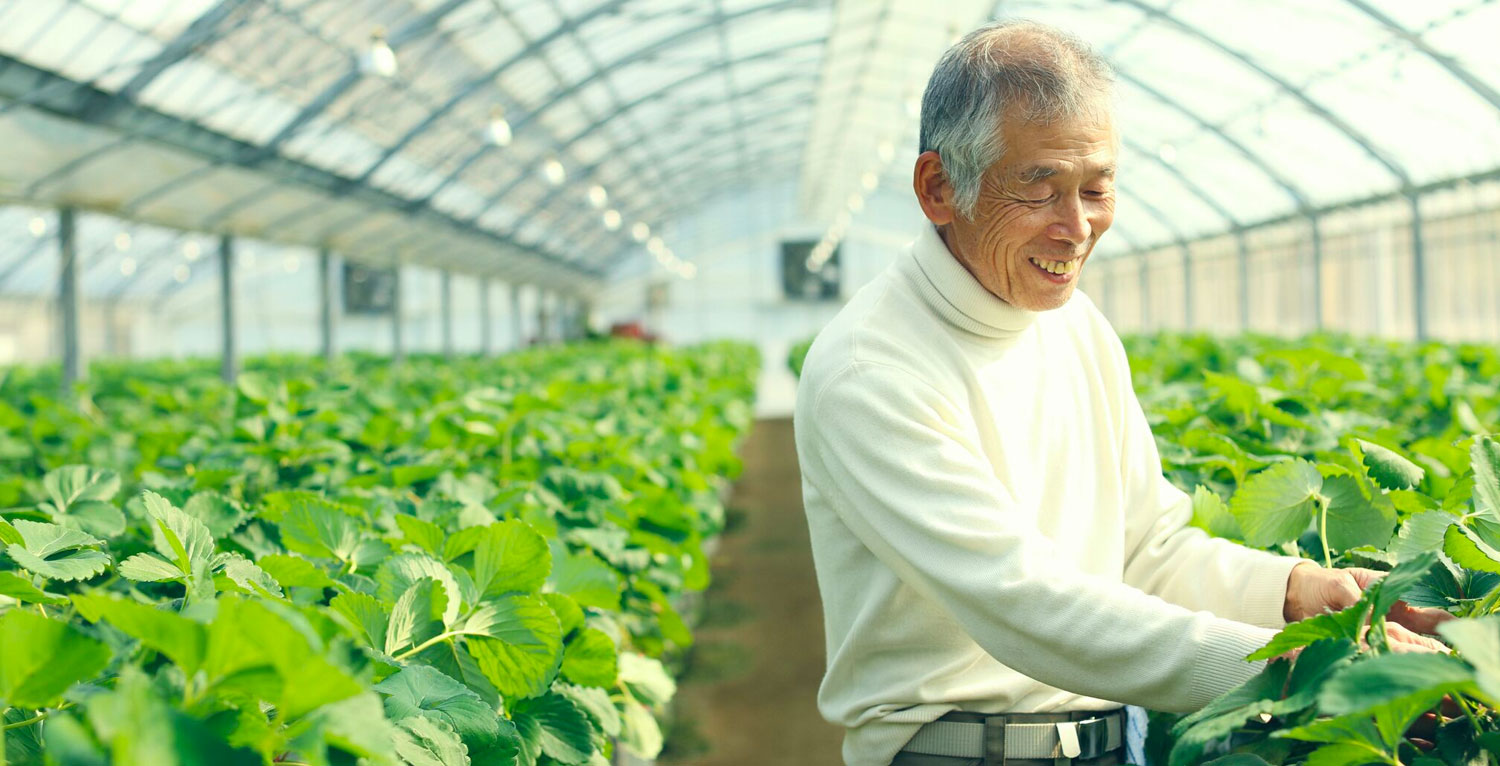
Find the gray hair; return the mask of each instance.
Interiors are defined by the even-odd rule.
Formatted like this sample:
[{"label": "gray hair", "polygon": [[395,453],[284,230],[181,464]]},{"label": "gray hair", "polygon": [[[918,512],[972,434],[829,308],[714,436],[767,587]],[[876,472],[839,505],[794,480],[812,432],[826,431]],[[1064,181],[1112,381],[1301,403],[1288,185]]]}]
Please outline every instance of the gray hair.
[{"label": "gray hair", "polygon": [[971,221],[985,171],[1005,154],[1000,121],[1008,115],[1044,124],[1092,113],[1106,102],[1113,76],[1110,65],[1078,38],[1041,23],[1016,20],[990,23],[971,32],[946,51],[937,64],[927,84],[921,105],[920,152],[937,151],[947,180],[953,189],[959,214]]}]

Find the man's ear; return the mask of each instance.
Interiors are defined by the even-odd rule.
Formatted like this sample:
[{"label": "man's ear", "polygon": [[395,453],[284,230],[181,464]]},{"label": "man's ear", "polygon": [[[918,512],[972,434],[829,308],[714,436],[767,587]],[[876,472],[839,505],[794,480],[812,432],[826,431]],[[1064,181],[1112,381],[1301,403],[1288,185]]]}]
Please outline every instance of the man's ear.
[{"label": "man's ear", "polygon": [[944,226],[955,220],[954,192],[944,173],[940,156],[936,151],[928,151],[919,155],[915,163],[913,181],[915,194],[926,217],[936,226]]}]

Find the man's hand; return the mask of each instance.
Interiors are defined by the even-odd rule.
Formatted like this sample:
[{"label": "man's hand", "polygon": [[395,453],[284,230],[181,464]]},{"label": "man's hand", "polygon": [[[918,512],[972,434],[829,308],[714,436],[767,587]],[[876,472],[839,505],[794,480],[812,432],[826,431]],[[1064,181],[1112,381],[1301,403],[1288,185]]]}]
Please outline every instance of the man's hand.
[{"label": "man's hand", "polygon": [[[1290,623],[1328,611],[1339,611],[1356,604],[1365,588],[1382,577],[1384,573],[1362,568],[1325,569],[1312,562],[1303,562],[1292,568],[1288,581],[1283,616]],[[1426,651],[1445,652],[1449,650],[1441,643],[1424,635],[1435,633],[1437,626],[1454,617],[1442,610],[1429,608],[1415,608],[1399,600],[1386,615],[1388,621],[1387,632],[1392,650],[1422,652]]]}]

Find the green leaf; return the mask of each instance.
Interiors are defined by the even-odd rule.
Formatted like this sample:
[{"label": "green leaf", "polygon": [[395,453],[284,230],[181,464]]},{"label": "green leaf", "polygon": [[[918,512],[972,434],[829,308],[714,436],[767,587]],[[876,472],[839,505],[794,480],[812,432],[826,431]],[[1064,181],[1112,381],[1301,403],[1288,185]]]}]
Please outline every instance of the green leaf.
[{"label": "green leaf", "polygon": [[1469,619],[1448,621],[1438,627],[1439,633],[1460,652],[1461,658],[1474,668],[1476,680],[1481,690],[1489,696],[1492,704],[1500,701],[1500,614]]},{"label": "green leaf", "polygon": [[1407,519],[1389,545],[1389,551],[1396,555],[1397,559],[1403,561],[1443,547],[1447,528],[1458,521],[1458,516],[1442,511],[1425,511]]},{"label": "green leaf", "polygon": [[86,712],[99,740],[108,744],[113,763],[159,766],[261,766],[263,759],[252,750],[232,747],[224,742],[223,737],[203,722],[174,709],[152,685],[149,679],[136,668],[127,666],[114,689],[90,699]]},{"label": "green leaf", "polygon": [[81,501],[106,502],[112,501],[120,488],[121,482],[119,476],[113,471],[81,465],[68,465],[48,472],[43,478],[43,485],[50,501],[59,512],[66,512],[73,504]]},{"label": "green leaf", "polygon": [[357,629],[368,646],[384,652],[387,645],[387,634],[388,614],[380,601],[372,596],[362,593],[352,591],[339,594],[330,601],[329,608],[335,612],[347,618],[353,627]]},{"label": "green leaf", "polygon": [[170,611],[100,593],[73,595],[72,599],[80,614],[90,622],[107,621],[126,634],[138,640],[145,646],[166,656],[191,676],[201,667],[206,650],[207,631],[204,626]]},{"label": "green leaf", "polygon": [[534,722],[540,733],[540,743],[542,753],[564,764],[577,764],[587,760],[594,751],[592,734],[593,729],[586,714],[564,695],[550,693],[533,699],[521,700],[514,705],[511,712],[518,725],[523,731],[531,727],[522,721]]},{"label": "green leaf", "polygon": [[497,711],[466,686],[428,666],[412,665],[375,685],[375,689],[385,695],[384,706],[388,719],[399,722],[413,716],[425,716],[439,720],[448,725],[471,747],[493,744],[501,735]]},{"label": "green leaf", "polygon": [[1384,546],[1390,539],[1397,520],[1394,507],[1388,503],[1373,503],[1364,493],[1357,480],[1350,476],[1337,475],[1324,478],[1322,491],[1328,501],[1327,520],[1328,545],[1335,550],[1346,550],[1366,545]]},{"label": "green leaf", "polygon": [[582,610],[570,596],[558,593],[548,592],[540,595],[557,616],[560,622],[561,634],[566,637],[579,627],[583,626],[585,620]]},{"label": "green leaf", "polygon": [[1408,591],[1421,582],[1432,568],[1438,564],[1438,554],[1431,551],[1404,561],[1366,590],[1366,597],[1373,602],[1373,615],[1384,616],[1395,603]]},{"label": "green leaf", "polygon": [[183,512],[197,519],[204,524],[214,538],[219,539],[230,537],[250,516],[230,499],[213,492],[201,492],[190,497],[182,508]]},{"label": "green leaf", "polygon": [[221,695],[239,691],[261,699],[269,692],[283,719],[294,720],[323,705],[349,698],[361,692],[364,688],[343,670],[328,661],[321,637],[298,611],[277,601],[250,599],[232,594],[219,598],[217,614],[210,626],[203,671]]},{"label": "green leaf", "polygon": [[552,561],[546,540],[533,528],[521,521],[511,520],[489,525],[474,551],[475,584],[485,597],[512,592],[534,592],[540,589],[551,571]]},{"label": "green leaf", "polygon": [[556,615],[536,596],[508,596],[487,602],[466,621],[463,628],[469,649],[480,669],[506,699],[516,699],[534,696],[543,692],[554,677],[562,658],[562,645],[560,628]]},{"label": "green leaf", "polygon": [[0,654],[0,706],[35,708],[49,707],[58,701],[66,690],[76,683],[93,679],[103,671],[111,657],[108,647],[101,642],[83,635],[67,624],[25,611],[13,609],[0,616],[0,645],[5,648]]},{"label": "green leaf", "polygon": [[663,705],[676,694],[676,684],[659,661],[633,652],[620,652],[619,657],[619,680],[629,688],[633,696],[649,705],[656,706]]},{"label": "green leaf", "polygon": [[93,548],[102,542],[83,532],[56,524],[18,520],[11,525],[23,540],[22,544],[9,544],[5,550],[19,565],[35,574],[54,580],[73,581],[87,579],[104,571],[110,562],[108,556]]},{"label": "green leaf", "polygon": [[1476,438],[1471,450],[1471,465],[1474,475],[1474,488],[1473,497],[1476,508],[1479,512],[1487,515],[1491,521],[1500,522],[1500,444],[1486,435]]},{"label": "green leaf", "polygon": [[248,594],[281,598],[284,594],[278,582],[253,562],[238,554],[229,554],[223,565],[223,573],[241,589]]},{"label": "green leaf", "polygon": [[45,592],[25,577],[14,572],[0,572],[0,595],[4,595],[25,603],[60,604],[69,603],[65,597]]},{"label": "green leaf", "polygon": [[579,605],[596,607],[610,611],[619,611],[621,583],[618,572],[587,550],[575,554],[569,553],[560,541],[553,540],[553,570],[548,580],[556,591],[571,596]]},{"label": "green leaf", "polygon": [[401,531],[406,542],[410,543],[435,556],[442,556],[446,535],[443,529],[434,523],[406,514],[396,514],[395,518],[398,527]]},{"label": "green leaf", "polygon": [[312,562],[297,555],[279,554],[272,554],[258,558],[257,565],[275,579],[284,588],[296,587],[329,588],[336,587],[336,583]]},{"label": "green leaf", "polygon": [[654,759],[661,753],[663,738],[659,725],[648,709],[635,700],[628,697],[624,700],[624,707],[622,717],[622,732],[620,742],[624,748],[635,755],[648,760]]},{"label": "green leaf", "polygon": [[346,752],[369,759],[369,766],[394,763],[396,759],[395,740],[395,726],[385,717],[381,696],[373,692],[364,692],[349,698],[321,706],[306,719],[310,725],[321,729],[322,739]]},{"label": "green leaf", "polygon": [[1234,540],[1243,539],[1243,533],[1238,523],[1223,500],[1215,493],[1202,485],[1198,485],[1192,497],[1193,509],[1191,525],[1202,529],[1213,536]]},{"label": "green leaf", "polygon": [[279,524],[283,544],[291,551],[316,558],[330,558],[345,562],[353,561],[364,537],[359,521],[335,504],[319,497],[300,494],[286,498],[289,506],[281,517]]},{"label": "green leaf", "polygon": [[1374,656],[1344,668],[1324,684],[1318,699],[1321,712],[1337,715],[1368,712],[1399,699],[1421,694],[1439,698],[1448,692],[1460,690],[1474,682],[1474,673],[1461,662],[1446,655],[1407,653]]},{"label": "green leaf", "polygon": [[564,650],[561,672],[562,676],[572,682],[583,686],[612,687],[616,681],[618,670],[617,654],[614,641],[603,632],[593,628],[586,628],[568,643]]},{"label": "green leaf", "polygon": [[441,616],[444,625],[451,625],[456,619],[461,608],[461,593],[460,584],[450,569],[442,562],[426,554],[408,553],[391,557],[382,563],[375,576],[378,589],[376,595],[386,601],[395,601],[410,589],[411,585],[425,578],[443,583],[445,593],[444,610]]},{"label": "green leaf", "polygon": [[185,575],[173,564],[152,553],[139,553],[121,562],[118,567],[119,574],[128,579],[139,582],[158,582],[184,579]]},{"label": "green leaf", "polygon": [[1329,677],[1349,664],[1358,652],[1355,642],[1348,639],[1323,639],[1315,642],[1303,649],[1296,658],[1287,682],[1285,696],[1276,702],[1272,714],[1282,716],[1309,708],[1318,698],[1318,694]]},{"label": "green leaf", "polygon": [[1482,541],[1468,529],[1455,523],[1447,529],[1444,536],[1442,550],[1453,562],[1466,569],[1496,573],[1500,573],[1500,553]]},{"label": "green leaf", "polygon": [[402,763],[412,766],[468,766],[470,760],[467,749],[457,734],[444,722],[423,716],[415,716],[397,722],[395,733],[395,750]]},{"label": "green leaf", "polygon": [[1370,606],[1368,599],[1363,599],[1341,612],[1320,614],[1288,625],[1275,635],[1266,646],[1249,655],[1247,659],[1252,661],[1273,659],[1291,650],[1309,646],[1315,642],[1328,639],[1357,641],[1366,616],[1369,612]]},{"label": "green leaf", "polygon": [[594,687],[585,687],[558,681],[553,687],[554,691],[567,697],[590,716],[599,730],[607,736],[615,737],[620,734],[622,723],[621,714],[605,689]]},{"label": "green leaf", "polygon": [[388,624],[385,643],[386,654],[395,655],[408,647],[413,647],[433,638],[442,633],[447,621],[445,617],[450,601],[454,600],[447,595],[446,587],[441,581],[424,577],[413,582],[394,604]]},{"label": "green leaf", "polygon": [[1383,756],[1369,747],[1361,744],[1333,744],[1324,746],[1310,753],[1305,766],[1365,766],[1366,764],[1385,763]]},{"label": "green leaf", "polygon": [[1415,488],[1422,480],[1425,474],[1423,469],[1391,449],[1360,439],[1354,439],[1363,455],[1363,462],[1372,478],[1382,487],[1389,490],[1403,490]]},{"label": "green leaf", "polygon": [[213,536],[202,522],[178,509],[163,497],[147,490],[143,495],[144,506],[153,523],[151,527],[153,546],[158,554],[178,567],[183,575],[190,576],[197,569],[206,567],[215,552]]},{"label": "green leaf", "polygon": [[1323,478],[1314,465],[1301,460],[1279,463],[1250,477],[1235,494],[1231,502],[1231,511],[1244,533],[1246,542],[1253,546],[1266,547],[1294,540],[1307,530],[1313,518],[1315,502],[1323,485]]}]

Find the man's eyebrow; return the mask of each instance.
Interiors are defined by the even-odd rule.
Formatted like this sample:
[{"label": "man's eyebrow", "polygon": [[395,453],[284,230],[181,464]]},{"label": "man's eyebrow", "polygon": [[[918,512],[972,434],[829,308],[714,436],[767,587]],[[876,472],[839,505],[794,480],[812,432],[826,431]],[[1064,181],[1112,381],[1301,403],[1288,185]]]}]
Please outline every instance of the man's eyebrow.
[{"label": "man's eyebrow", "polygon": [[[1048,166],[1030,166],[1017,172],[1015,177],[1017,182],[1023,185],[1030,185],[1058,175],[1059,171],[1057,168]],[[1114,178],[1116,171],[1116,165],[1103,165],[1094,169],[1094,174],[1099,177]]]}]

